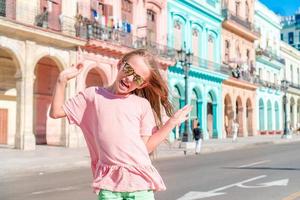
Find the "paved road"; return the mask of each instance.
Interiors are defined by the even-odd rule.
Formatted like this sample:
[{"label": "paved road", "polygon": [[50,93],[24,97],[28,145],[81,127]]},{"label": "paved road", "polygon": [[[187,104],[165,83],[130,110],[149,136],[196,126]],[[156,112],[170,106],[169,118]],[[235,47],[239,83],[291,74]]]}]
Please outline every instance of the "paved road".
[{"label": "paved road", "polygon": [[[175,200],[181,197],[181,200],[197,199],[220,200],[287,200],[298,199],[295,197],[300,190],[300,152],[299,143],[292,144],[272,145],[259,145],[254,148],[249,148],[223,152],[201,155],[194,155],[178,158],[160,160],[154,163],[157,167],[164,179],[169,190],[156,194],[156,200]],[[0,199],[7,200],[69,200],[90,200],[97,199],[90,189],[91,174],[89,168],[83,167],[83,168],[65,171],[66,172],[36,173],[26,174],[25,176],[11,177],[0,180]]]}]

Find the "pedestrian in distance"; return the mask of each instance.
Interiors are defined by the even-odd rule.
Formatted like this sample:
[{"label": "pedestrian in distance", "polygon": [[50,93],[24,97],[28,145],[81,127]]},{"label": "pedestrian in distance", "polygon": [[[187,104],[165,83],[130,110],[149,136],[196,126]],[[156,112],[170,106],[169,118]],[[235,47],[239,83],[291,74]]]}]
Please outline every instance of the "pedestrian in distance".
[{"label": "pedestrian in distance", "polygon": [[202,144],[203,138],[203,133],[199,123],[197,123],[197,125],[193,130],[193,137],[195,141],[195,154],[199,154],[201,151]]},{"label": "pedestrian in distance", "polygon": [[238,122],[235,120],[233,120],[232,125],[232,140],[235,141],[237,140],[237,138],[239,126]]},{"label": "pedestrian in distance", "polygon": [[[164,182],[158,172],[152,164],[149,155],[168,136],[172,129],[186,120],[193,106],[187,105],[174,113],[171,104],[168,99],[169,95],[167,84],[162,77],[157,66],[155,59],[150,53],[142,49],[138,49],[124,55],[119,61],[117,65],[118,71],[116,78],[112,85],[105,87],[90,87],[80,92],[75,96],[65,102],[64,95],[68,80],[75,78],[82,71],[83,65],[79,59],[77,66],[73,66],[61,72],[58,78],[53,96],[50,114],[51,118],[58,118],[67,117],[71,124],[75,124],[80,127],[85,137],[91,160],[91,167],[93,175],[93,181],[92,185],[94,190],[97,194],[99,200],[118,199],[153,200],[155,191],[161,191],[166,189]],[[169,118],[166,123],[162,124],[162,107]]]}]

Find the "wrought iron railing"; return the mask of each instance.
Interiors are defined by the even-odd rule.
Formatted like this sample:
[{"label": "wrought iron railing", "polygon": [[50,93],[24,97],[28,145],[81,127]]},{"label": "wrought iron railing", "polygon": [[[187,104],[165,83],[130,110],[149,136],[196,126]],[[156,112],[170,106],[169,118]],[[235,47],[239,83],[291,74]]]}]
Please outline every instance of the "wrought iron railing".
[{"label": "wrought iron railing", "polygon": [[227,66],[223,65],[222,64],[211,61],[195,56],[193,56],[192,61],[192,65],[196,67],[200,67],[205,69],[217,72],[228,75],[231,73]]},{"label": "wrought iron railing", "polygon": [[276,60],[276,61],[281,63],[281,64],[285,65],[285,59],[282,58],[277,55],[271,51],[267,49],[258,48],[257,50],[256,48],[256,54],[257,56],[261,56],[262,55],[267,57],[271,59],[269,60]]},{"label": "wrought iron railing", "polygon": [[[24,4],[25,7],[18,13],[15,13],[16,10],[15,5],[6,4],[6,1],[0,1],[0,18],[7,20],[13,21],[20,24],[29,25],[30,27],[34,26],[39,29],[44,29],[74,37],[82,38],[87,40],[92,39],[107,41],[107,42],[124,46],[131,48],[146,48],[155,55],[171,60],[175,60],[175,49],[157,43],[149,40],[147,37],[143,38],[138,37],[134,36],[130,33],[124,31],[120,29],[113,28],[103,26],[98,23],[87,18],[83,17],[79,15],[73,17],[67,16],[62,14],[58,16],[53,16],[47,10],[41,11],[40,7],[33,8],[30,4]],[[16,21],[16,14],[20,20]],[[22,18],[19,16],[25,16]]]},{"label": "wrought iron railing", "polygon": [[260,34],[260,32],[259,28],[255,27],[253,23],[252,23],[246,19],[241,18],[243,17],[238,16],[230,11],[228,8],[224,8],[223,10],[222,8],[222,13],[223,17],[227,20],[232,20],[246,28],[255,34],[259,36]]},{"label": "wrought iron railing", "polygon": [[269,88],[276,90],[281,90],[281,85],[277,83],[272,82],[264,80],[259,77],[259,75],[255,75],[255,83],[259,85],[264,87]]},{"label": "wrought iron railing", "polygon": [[124,46],[130,48],[143,48],[147,49],[153,54],[167,59],[174,60],[175,58],[175,49],[167,46],[159,44],[150,40],[146,37],[139,37],[132,35],[132,34],[118,29],[106,27],[96,23],[92,23],[94,24],[87,24],[86,26],[84,25],[80,27],[80,32],[79,37],[83,37],[88,39],[101,40],[106,41],[113,44]]}]

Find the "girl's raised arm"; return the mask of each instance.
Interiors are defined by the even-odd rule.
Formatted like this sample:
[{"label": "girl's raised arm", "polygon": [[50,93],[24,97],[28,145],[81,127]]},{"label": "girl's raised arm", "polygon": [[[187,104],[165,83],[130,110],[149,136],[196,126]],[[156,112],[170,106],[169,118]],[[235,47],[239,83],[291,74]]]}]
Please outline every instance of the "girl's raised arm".
[{"label": "girl's raised arm", "polygon": [[82,70],[83,66],[80,62],[76,67],[74,66],[64,70],[60,73],[58,78],[56,84],[53,95],[52,100],[50,111],[50,117],[55,118],[61,118],[66,116],[66,114],[62,107],[64,103],[65,99],[64,98],[65,90],[68,80],[72,79],[78,75]]},{"label": "girl's raised arm", "polygon": [[148,152],[149,153],[151,153],[161,142],[165,140],[165,139],[172,130],[174,128],[178,125],[185,121],[189,118],[188,116],[192,109],[192,106],[188,105],[186,105],[181,109],[176,112],[173,117],[172,117],[156,132],[148,138],[143,138],[144,143],[145,142]]}]

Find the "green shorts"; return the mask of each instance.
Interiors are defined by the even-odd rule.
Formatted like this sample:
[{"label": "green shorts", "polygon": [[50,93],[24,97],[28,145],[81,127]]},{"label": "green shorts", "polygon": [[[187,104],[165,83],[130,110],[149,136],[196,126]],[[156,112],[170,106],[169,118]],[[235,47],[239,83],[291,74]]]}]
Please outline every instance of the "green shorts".
[{"label": "green shorts", "polygon": [[115,192],[107,190],[101,190],[98,196],[98,200],[155,200],[154,198],[154,194],[152,190],[147,190],[132,192]]}]

